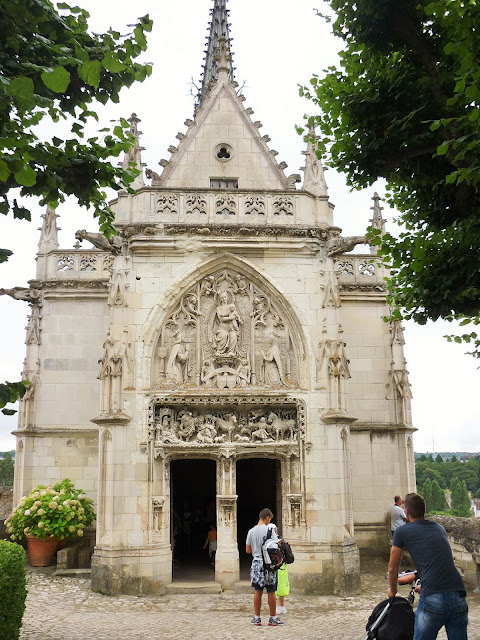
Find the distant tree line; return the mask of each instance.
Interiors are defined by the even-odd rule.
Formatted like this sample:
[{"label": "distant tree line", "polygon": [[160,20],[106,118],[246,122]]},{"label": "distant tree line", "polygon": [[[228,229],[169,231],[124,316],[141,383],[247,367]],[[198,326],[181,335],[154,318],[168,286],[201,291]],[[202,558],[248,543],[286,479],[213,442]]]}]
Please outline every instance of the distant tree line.
[{"label": "distant tree line", "polygon": [[[439,453],[435,459],[431,456],[421,455],[416,462],[416,479],[418,492],[424,497],[428,513],[443,513],[454,516],[467,517],[471,515],[471,507],[468,492],[469,490],[473,498],[480,498],[480,458],[471,458],[464,462],[459,462],[454,454],[450,460],[444,461]],[[450,491],[451,499],[450,508],[447,504],[445,492]]]},{"label": "distant tree line", "polygon": [[0,486],[6,487],[13,486],[14,476],[14,461],[11,454],[9,452],[0,454],[2,456],[0,459]]}]

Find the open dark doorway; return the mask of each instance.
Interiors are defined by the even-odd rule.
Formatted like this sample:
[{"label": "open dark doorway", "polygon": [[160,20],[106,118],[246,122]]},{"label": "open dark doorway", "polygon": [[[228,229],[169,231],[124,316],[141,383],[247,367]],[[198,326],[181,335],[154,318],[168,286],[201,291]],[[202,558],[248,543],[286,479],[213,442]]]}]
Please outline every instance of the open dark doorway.
[{"label": "open dark doorway", "polygon": [[170,467],[171,479],[171,539],[173,551],[173,579],[177,581],[201,581],[214,579],[214,572],[213,561],[209,556],[208,549],[203,549],[211,523],[216,524],[216,462],[208,459],[188,459],[186,460],[173,460]]},{"label": "open dark doorway", "polygon": [[237,499],[237,538],[240,561],[240,578],[249,580],[249,569],[251,562],[251,556],[247,556],[245,549],[246,537],[249,529],[257,524],[259,511],[264,508],[270,508],[275,516],[275,522],[280,530],[282,521],[281,506],[281,482],[280,461],[269,458],[250,458],[238,460],[236,469]]}]

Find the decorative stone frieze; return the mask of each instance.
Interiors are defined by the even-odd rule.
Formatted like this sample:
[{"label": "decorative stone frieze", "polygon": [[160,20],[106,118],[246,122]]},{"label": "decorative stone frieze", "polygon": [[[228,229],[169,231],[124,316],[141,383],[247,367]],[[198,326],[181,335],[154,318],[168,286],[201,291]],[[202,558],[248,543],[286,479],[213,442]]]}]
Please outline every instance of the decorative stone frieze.
[{"label": "decorative stone frieze", "polygon": [[158,195],[157,199],[156,212],[162,214],[167,214],[178,215],[178,194],[171,194],[163,193]]},{"label": "decorative stone frieze", "polygon": [[273,207],[273,211],[274,215],[294,215],[294,205],[293,200],[289,197],[279,197],[274,200]]}]

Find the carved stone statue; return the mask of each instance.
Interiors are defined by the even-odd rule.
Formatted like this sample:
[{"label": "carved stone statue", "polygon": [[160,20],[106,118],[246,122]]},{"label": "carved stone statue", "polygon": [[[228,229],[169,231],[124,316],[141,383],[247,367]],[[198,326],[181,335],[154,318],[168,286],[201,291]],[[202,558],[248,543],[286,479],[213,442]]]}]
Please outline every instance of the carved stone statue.
[{"label": "carved stone statue", "polygon": [[15,287],[8,289],[0,288],[0,295],[7,295],[13,298],[13,299],[25,301],[32,303],[37,302],[41,295],[41,291],[37,289],[24,288],[20,287]]},{"label": "carved stone statue", "polygon": [[75,238],[80,241],[87,240],[97,248],[101,250],[108,251],[115,253],[119,253],[123,244],[121,238],[115,236],[111,238],[108,238],[101,233],[92,233],[85,230],[78,230],[75,234]]},{"label": "carved stone statue", "polygon": [[188,364],[189,352],[186,346],[182,343],[180,338],[173,346],[167,363],[166,372],[167,378],[178,384],[182,384],[186,382],[188,377]]},{"label": "carved stone statue", "polygon": [[292,174],[287,177],[287,190],[291,191],[295,191],[296,189],[296,183],[300,183],[302,179],[300,175],[301,174]]},{"label": "carved stone statue", "polygon": [[269,346],[266,352],[261,349],[261,355],[263,359],[262,368],[262,378],[264,383],[273,385],[284,384],[283,377],[280,350],[278,344],[278,340],[275,334],[271,333],[268,339]]},{"label": "carved stone statue", "polygon": [[243,322],[238,311],[233,303],[229,303],[227,292],[222,292],[219,296],[219,303],[212,315],[211,322],[210,332],[212,343],[215,347],[215,351],[216,355],[220,355],[231,356],[236,355],[236,349],[240,330],[240,326]]}]

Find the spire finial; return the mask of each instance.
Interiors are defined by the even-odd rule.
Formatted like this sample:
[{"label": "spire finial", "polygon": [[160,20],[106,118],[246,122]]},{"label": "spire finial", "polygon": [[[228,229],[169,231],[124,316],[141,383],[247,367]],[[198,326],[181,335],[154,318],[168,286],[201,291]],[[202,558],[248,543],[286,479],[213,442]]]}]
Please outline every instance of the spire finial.
[{"label": "spire finial", "polygon": [[142,132],[138,131],[138,123],[141,122],[136,113],[132,113],[128,121],[130,124],[130,132],[133,136],[135,140],[133,145],[125,155],[122,164],[123,169],[128,169],[131,163],[134,163],[135,167],[141,172],[130,185],[134,189],[138,189],[144,186],[143,171],[143,167],[144,165],[141,160],[141,152],[145,148],[140,146],[139,138]]},{"label": "spire finial", "polygon": [[305,167],[303,168],[304,174],[304,179],[303,190],[308,192],[315,196],[328,196],[328,192],[324,174],[324,170],[321,161],[316,154],[318,138],[313,124],[309,122],[308,127],[309,132],[307,138],[307,150],[302,153],[306,156]]},{"label": "spire finial", "polygon": [[[382,212],[384,208],[380,206],[381,199],[378,193],[376,191],[372,199],[375,205],[370,209],[373,210],[373,217],[368,221],[371,223],[371,227],[380,231],[380,236],[383,236],[385,233],[385,220],[382,215]],[[375,254],[377,253],[377,249],[376,245],[371,245],[371,253]]]},{"label": "spire finial", "polygon": [[203,96],[209,92],[211,87],[211,83],[218,81],[219,71],[226,71],[229,81],[234,81],[232,58],[230,51],[230,42],[228,16],[228,11],[226,7],[227,0],[214,0],[214,5],[211,11],[210,33],[207,39],[207,47],[200,91],[198,97],[198,104],[201,104]]},{"label": "spire finial", "polygon": [[59,217],[53,208],[47,205],[46,212],[40,216],[43,218],[38,248],[38,253],[46,253],[57,250],[59,248],[58,235],[59,228],[58,228],[56,219]]}]

